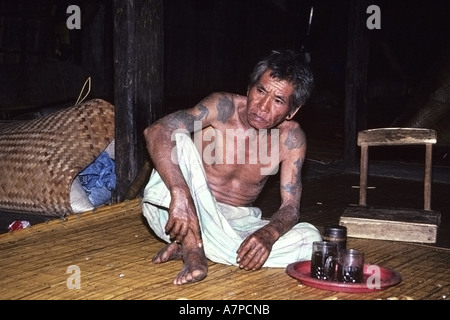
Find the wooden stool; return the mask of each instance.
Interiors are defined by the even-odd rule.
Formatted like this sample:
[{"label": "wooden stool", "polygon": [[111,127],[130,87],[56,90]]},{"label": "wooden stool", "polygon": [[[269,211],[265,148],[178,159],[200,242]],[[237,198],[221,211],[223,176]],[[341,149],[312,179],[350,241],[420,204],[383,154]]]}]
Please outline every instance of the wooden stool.
[{"label": "wooden stool", "polygon": [[[437,141],[435,131],[430,129],[414,128],[379,128],[359,131],[357,144],[361,147],[359,206],[348,207],[340,219],[340,225],[346,226],[348,236],[353,237],[379,239],[427,243],[435,243],[440,219],[440,213],[431,210],[431,195],[432,147]],[[424,204],[424,210],[399,208],[367,207],[368,146],[398,146],[400,145],[425,145]]]}]

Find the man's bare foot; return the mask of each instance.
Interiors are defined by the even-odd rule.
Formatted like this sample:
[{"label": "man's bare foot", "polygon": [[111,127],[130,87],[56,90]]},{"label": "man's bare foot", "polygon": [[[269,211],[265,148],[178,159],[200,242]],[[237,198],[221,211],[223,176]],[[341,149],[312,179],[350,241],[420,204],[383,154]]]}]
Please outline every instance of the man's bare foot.
[{"label": "man's bare foot", "polygon": [[180,244],[175,242],[173,242],[168,244],[162,249],[152,258],[152,262],[156,264],[162,263],[166,262],[170,260],[180,260],[183,258],[182,249]]},{"label": "man's bare foot", "polygon": [[203,248],[194,247],[194,248],[187,249],[183,248],[183,257],[184,265],[182,269],[175,278],[173,282],[174,284],[179,285],[189,283],[197,282],[202,280],[206,277],[208,269],[207,261],[204,252]]}]

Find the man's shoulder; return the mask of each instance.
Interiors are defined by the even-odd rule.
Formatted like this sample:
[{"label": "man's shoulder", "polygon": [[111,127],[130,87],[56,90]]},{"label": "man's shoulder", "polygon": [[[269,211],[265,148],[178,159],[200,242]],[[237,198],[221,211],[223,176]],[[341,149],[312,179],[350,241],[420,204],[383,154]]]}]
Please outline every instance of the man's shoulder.
[{"label": "man's shoulder", "polygon": [[304,132],[299,123],[300,122],[298,122],[294,120],[286,120],[279,126],[280,132],[285,132],[287,133],[292,132],[296,132],[299,134],[304,134]]},{"label": "man's shoulder", "polygon": [[208,101],[208,105],[212,106],[216,108],[223,113],[224,112],[230,115],[239,111],[246,107],[247,101],[247,97],[237,94],[228,92],[218,91],[219,92],[214,92],[209,95],[206,100]]},{"label": "man's shoulder", "polygon": [[218,100],[222,99],[226,99],[233,102],[246,101],[246,96],[234,93],[222,91],[217,91],[210,93],[207,98],[207,99]]}]

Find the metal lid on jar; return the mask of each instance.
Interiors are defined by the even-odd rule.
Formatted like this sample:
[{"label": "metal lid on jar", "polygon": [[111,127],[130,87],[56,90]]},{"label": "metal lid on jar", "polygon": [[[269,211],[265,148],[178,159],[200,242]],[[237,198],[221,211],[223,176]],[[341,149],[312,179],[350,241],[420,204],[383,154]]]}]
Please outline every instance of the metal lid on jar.
[{"label": "metal lid on jar", "polygon": [[332,238],[346,238],[347,234],[347,229],[345,226],[335,225],[328,225],[324,227],[324,236],[326,236]]}]

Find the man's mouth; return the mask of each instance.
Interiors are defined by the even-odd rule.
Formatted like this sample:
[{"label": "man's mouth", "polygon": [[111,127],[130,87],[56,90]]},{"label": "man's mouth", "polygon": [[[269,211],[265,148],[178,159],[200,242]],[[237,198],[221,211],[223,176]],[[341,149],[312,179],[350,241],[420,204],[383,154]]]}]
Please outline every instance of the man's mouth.
[{"label": "man's mouth", "polygon": [[253,113],[252,116],[255,121],[261,123],[267,123],[267,122],[264,118],[259,116],[255,113]]}]

